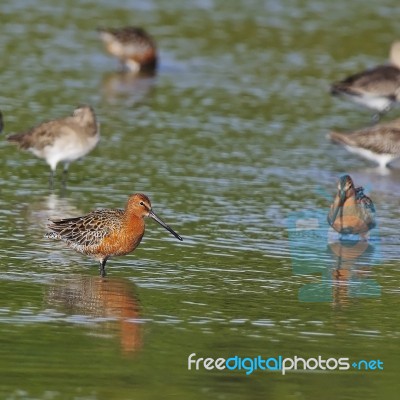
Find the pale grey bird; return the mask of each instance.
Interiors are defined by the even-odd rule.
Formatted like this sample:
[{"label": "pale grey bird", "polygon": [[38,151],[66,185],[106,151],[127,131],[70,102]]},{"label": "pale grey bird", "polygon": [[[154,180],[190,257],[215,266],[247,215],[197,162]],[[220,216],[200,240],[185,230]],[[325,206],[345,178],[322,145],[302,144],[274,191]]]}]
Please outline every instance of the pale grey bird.
[{"label": "pale grey bird", "polygon": [[379,124],[349,133],[331,132],[328,137],[334,142],[343,146],[349,151],[379,164],[380,168],[386,168],[390,162],[400,157],[400,119],[397,119],[390,122],[382,124]]},{"label": "pale grey bird", "polygon": [[377,112],[373,117],[376,122],[379,120],[380,116],[387,112],[395,103],[400,101],[400,40],[392,44],[390,52],[390,63],[386,65],[381,65],[350,76],[338,82],[334,83],[331,87],[331,94],[336,95],[340,95]]},{"label": "pale grey bird", "polygon": [[14,134],[7,137],[8,141],[16,143],[21,149],[28,150],[38,157],[46,160],[51,169],[50,181],[53,185],[53,178],[58,162],[64,162],[64,175],[68,173],[68,168],[70,163],[84,156],[95,148],[100,138],[99,126],[97,122],[95,113],[92,107],[87,105],[76,107],[71,116],[52,120],[42,123],[25,132]]}]

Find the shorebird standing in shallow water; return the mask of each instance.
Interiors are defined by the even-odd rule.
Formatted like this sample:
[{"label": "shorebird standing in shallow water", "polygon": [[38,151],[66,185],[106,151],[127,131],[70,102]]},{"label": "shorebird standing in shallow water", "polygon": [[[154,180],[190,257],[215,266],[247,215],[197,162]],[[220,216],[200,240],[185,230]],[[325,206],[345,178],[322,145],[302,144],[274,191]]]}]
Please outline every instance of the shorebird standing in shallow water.
[{"label": "shorebird standing in shallow water", "polygon": [[347,150],[351,152],[378,163],[381,169],[385,169],[389,163],[395,159],[400,157],[400,118],[387,123],[377,125],[352,132],[353,133],[346,134],[338,132],[331,132],[328,137],[334,142],[344,146]]},{"label": "shorebird standing in shallow water", "polygon": [[104,43],[108,52],[120,60],[125,67],[133,72],[137,72],[141,71],[148,72],[154,72],[157,66],[157,52],[155,43],[151,36],[145,32],[142,28],[134,27],[125,27],[117,29],[107,28],[99,28],[100,36]]},{"label": "shorebird standing in shallow water", "polygon": [[99,128],[93,108],[87,105],[83,105],[75,109],[71,116],[44,122],[32,128],[26,132],[14,134],[7,137],[7,140],[18,144],[21,149],[28,150],[38,157],[46,160],[51,169],[50,182],[51,186],[53,186],[54,173],[59,162],[64,162],[64,177],[67,175],[69,164],[74,161],[84,156],[92,150],[97,144],[100,138]]},{"label": "shorebird standing in shallow water", "polygon": [[105,276],[105,267],[107,260],[111,257],[125,255],[135,250],[140,243],[145,231],[145,226],[144,217],[149,217],[155,220],[178,239],[183,240],[176,232],[166,224],[153,212],[149,198],[145,194],[137,193],[129,197],[125,210],[119,209],[107,209],[95,210],[84,216],[73,218],[55,220],[51,220],[52,224],[47,227],[53,232],[46,233],[45,237],[66,242],[67,246],[79,252],[92,257],[100,263],[100,272],[101,276]]},{"label": "shorebird standing in shallow water", "polygon": [[330,226],[336,231],[341,234],[358,234],[365,239],[369,231],[376,226],[375,217],[375,208],[371,199],[364,194],[364,189],[361,187],[356,188],[350,175],[344,175],[339,180],[338,187],[338,191],[330,208],[327,220]]},{"label": "shorebird standing in shallow water", "polygon": [[381,65],[350,76],[344,80],[334,83],[331,88],[331,94],[336,95],[342,95],[353,101],[377,112],[372,119],[377,122],[383,114],[390,110],[393,104],[400,101],[400,42],[394,42],[391,47],[390,54],[390,64],[386,65]]}]

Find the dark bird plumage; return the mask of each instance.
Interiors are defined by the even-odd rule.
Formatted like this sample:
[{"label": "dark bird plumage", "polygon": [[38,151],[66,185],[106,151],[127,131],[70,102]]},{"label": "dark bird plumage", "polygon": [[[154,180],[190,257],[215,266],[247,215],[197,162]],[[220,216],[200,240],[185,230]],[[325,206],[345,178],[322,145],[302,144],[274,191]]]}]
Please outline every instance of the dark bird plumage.
[{"label": "dark bird plumage", "polygon": [[400,42],[394,42],[391,47],[390,56],[390,64],[386,65],[381,65],[352,75],[338,82],[333,83],[331,87],[331,95],[342,95],[355,102],[373,110],[378,111],[374,119],[378,120],[380,116],[388,111],[395,103],[400,101]]},{"label": "dark bird plumage", "polygon": [[158,60],[156,47],[154,39],[143,29],[138,27],[126,27],[122,28],[97,28],[108,52],[120,60],[126,68],[133,72],[137,72],[141,71],[146,72],[152,72],[156,69]]}]

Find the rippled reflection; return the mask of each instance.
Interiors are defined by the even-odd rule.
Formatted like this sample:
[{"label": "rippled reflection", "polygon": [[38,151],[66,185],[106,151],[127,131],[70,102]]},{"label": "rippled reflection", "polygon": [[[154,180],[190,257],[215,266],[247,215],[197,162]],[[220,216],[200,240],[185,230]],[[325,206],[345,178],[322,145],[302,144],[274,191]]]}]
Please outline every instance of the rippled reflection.
[{"label": "rippled reflection", "polygon": [[143,100],[150,92],[154,87],[156,78],[154,74],[135,74],[128,71],[121,71],[106,74],[103,76],[102,85],[102,91],[108,101],[113,102],[119,98],[123,98],[131,104],[137,103]]},{"label": "rippled reflection", "polygon": [[318,212],[309,210],[293,214],[288,220],[288,227],[293,273],[297,275],[310,275],[320,276],[317,282],[304,284],[299,290],[298,296],[300,301],[307,302],[331,302],[335,306],[340,306],[350,303],[352,299],[368,298],[380,295],[380,287],[376,281],[370,278],[372,268],[380,263],[381,257],[379,249],[380,241],[378,229],[371,231],[370,243],[362,239],[357,235],[346,235],[341,238],[332,228],[327,229],[326,214],[322,210]]},{"label": "rippled reflection", "polygon": [[87,327],[94,334],[105,334],[118,335],[122,350],[126,353],[134,352],[142,347],[142,324],[138,320],[140,316],[140,304],[135,292],[135,285],[129,280],[114,278],[106,278],[78,275],[58,280],[51,284],[45,296],[46,303],[58,311],[69,315],[90,317],[82,321],[87,321]]},{"label": "rippled reflection", "polygon": [[44,228],[47,224],[49,218],[63,218],[79,216],[84,213],[76,207],[69,198],[60,196],[54,193],[50,193],[50,194],[35,201],[28,203],[26,207],[26,214],[28,221],[32,224],[30,226]]},{"label": "rippled reflection", "polygon": [[319,265],[303,271],[303,273],[310,274],[311,272],[321,274],[321,279],[319,282],[306,284],[301,287],[299,291],[299,300],[307,302],[331,302],[336,307],[348,305],[352,299],[375,297],[380,295],[380,286],[371,276],[372,267],[376,265],[376,256],[374,246],[365,241],[347,240],[342,240],[329,243],[326,249],[327,258],[323,261],[321,257]]},{"label": "rippled reflection", "polygon": [[376,263],[375,256],[376,256],[374,246],[365,241],[343,241],[334,242],[329,244],[328,252],[332,252],[334,263],[333,268],[331,272],[333,304],[336,306],[340,306],[349,302],[349,298],[363,298],[380,296],[380,285],[373,279],[371,279],[371,269]]}]

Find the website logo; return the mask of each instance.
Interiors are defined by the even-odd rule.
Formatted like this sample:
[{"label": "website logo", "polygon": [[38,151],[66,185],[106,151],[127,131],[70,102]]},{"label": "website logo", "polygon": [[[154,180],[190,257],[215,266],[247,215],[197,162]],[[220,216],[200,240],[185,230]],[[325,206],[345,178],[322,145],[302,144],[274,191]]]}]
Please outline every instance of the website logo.
[{"label": "website logo", "polygon": [[196,357],[196,353],[193,353],[188,356],[188,370],[201,370],[199,369],[213,370],[243,371],[246,375],[250,375],[256,371],[279,372],[284,375],[289,371],[312,371],[316,370],[329,372],[336,371],[358,370],[359,371],[379,371],[384,369],[384,363],[380,360],[366,360],[362,359],[351,362],[348,357],[337,358],[333,357],[326,359],[319,355],[313,358],[304,358],[296,356],[292,357],[285,357],[281,355],[273,357],[265,357],[261,356],[253,357],[241,357],[237,355],[228,358]]}]

